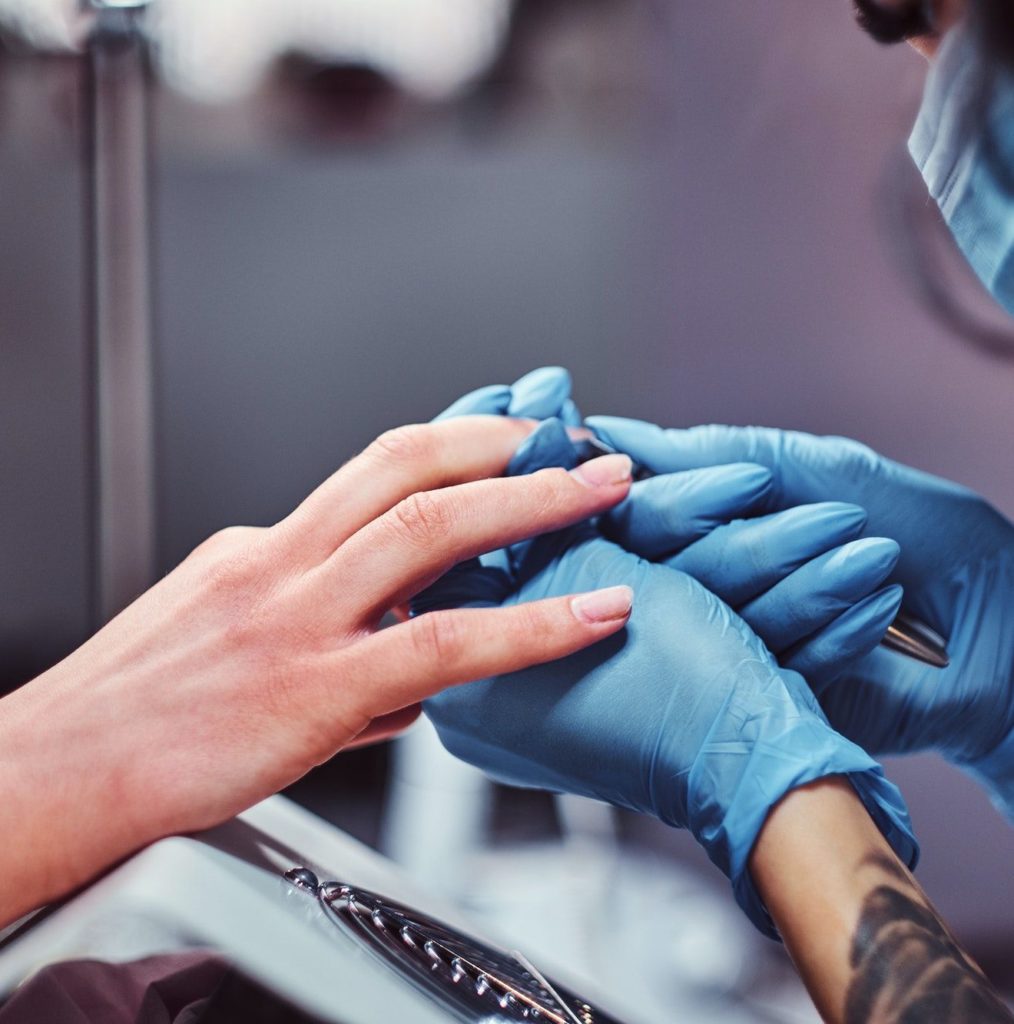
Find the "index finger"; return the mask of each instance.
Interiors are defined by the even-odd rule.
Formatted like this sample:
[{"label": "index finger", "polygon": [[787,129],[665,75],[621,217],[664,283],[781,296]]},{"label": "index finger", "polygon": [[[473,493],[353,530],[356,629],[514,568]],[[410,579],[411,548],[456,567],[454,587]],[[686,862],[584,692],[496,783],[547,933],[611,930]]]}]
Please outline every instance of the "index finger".
[{"label": "index finger", "polygon": [[391,509],[411,494],[502,475],[518,446],[536,426],[532,421],[496,416],[468,416],[430,424],[402,426],[382,435],[315,490],[278,527],[290,535],[297,550],[295,557],[305,565],[320,564],[357,531]]}]

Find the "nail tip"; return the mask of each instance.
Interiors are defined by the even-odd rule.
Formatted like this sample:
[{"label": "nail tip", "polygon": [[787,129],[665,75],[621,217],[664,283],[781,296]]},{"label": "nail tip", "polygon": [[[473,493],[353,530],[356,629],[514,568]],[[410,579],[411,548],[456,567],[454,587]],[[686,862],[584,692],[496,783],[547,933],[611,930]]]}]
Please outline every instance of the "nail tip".
[{"label": "nail tip", "polygon": [[633,601],[633,589],[627,585],[619,585],[594,591],[574,597],[571,602],[572,613],[580,620],[588,624],[598,624],[621,621],[627,619],[631,613]]}]

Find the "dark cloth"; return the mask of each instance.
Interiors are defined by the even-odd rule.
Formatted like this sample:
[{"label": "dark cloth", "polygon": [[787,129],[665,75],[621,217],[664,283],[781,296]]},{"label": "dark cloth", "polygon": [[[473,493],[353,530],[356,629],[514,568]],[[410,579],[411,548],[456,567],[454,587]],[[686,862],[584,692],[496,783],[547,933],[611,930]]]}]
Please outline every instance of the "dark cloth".
[{"label": "dark cloth", "polygon": [[68,961],[47,967],[30,979],[0,1009],[0,1024],[233,1024],[321,1024],[235,971],[227,961],[205,950],[156,956],[123,965],[91,960]]}]

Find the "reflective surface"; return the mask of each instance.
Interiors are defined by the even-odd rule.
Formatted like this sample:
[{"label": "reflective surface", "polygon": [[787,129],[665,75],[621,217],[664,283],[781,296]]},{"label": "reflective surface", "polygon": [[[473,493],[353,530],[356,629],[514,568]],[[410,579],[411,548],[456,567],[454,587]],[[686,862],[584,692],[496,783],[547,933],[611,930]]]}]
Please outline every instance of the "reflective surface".
[{"label": "reflective surface", "polygon": [[284,877],[296,887],[317,898],[328,916],[378,957],[464,1021],[545,1021],[554,1024],[620,1024],[556,982],[548,979],[521,954],[496,949],[423,914],[366,890],[335,881],[319,882],[313,872],[302,866],[287,871]]}]

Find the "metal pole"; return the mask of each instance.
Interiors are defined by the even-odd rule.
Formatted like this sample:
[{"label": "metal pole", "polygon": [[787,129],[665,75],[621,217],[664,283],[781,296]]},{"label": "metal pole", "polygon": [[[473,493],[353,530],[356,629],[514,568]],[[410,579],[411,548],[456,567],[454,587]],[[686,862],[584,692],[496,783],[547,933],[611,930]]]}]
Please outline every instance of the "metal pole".
[{"label": "metal pole", "polygon": [[154,423],[150,253],[147,81],[144,43],[138,20],[145,4],[90,0],[95,15],[88,47],[90,78],[90,254],[95,465],[97,624],[107,621],[153,582],[155,559]]}]

